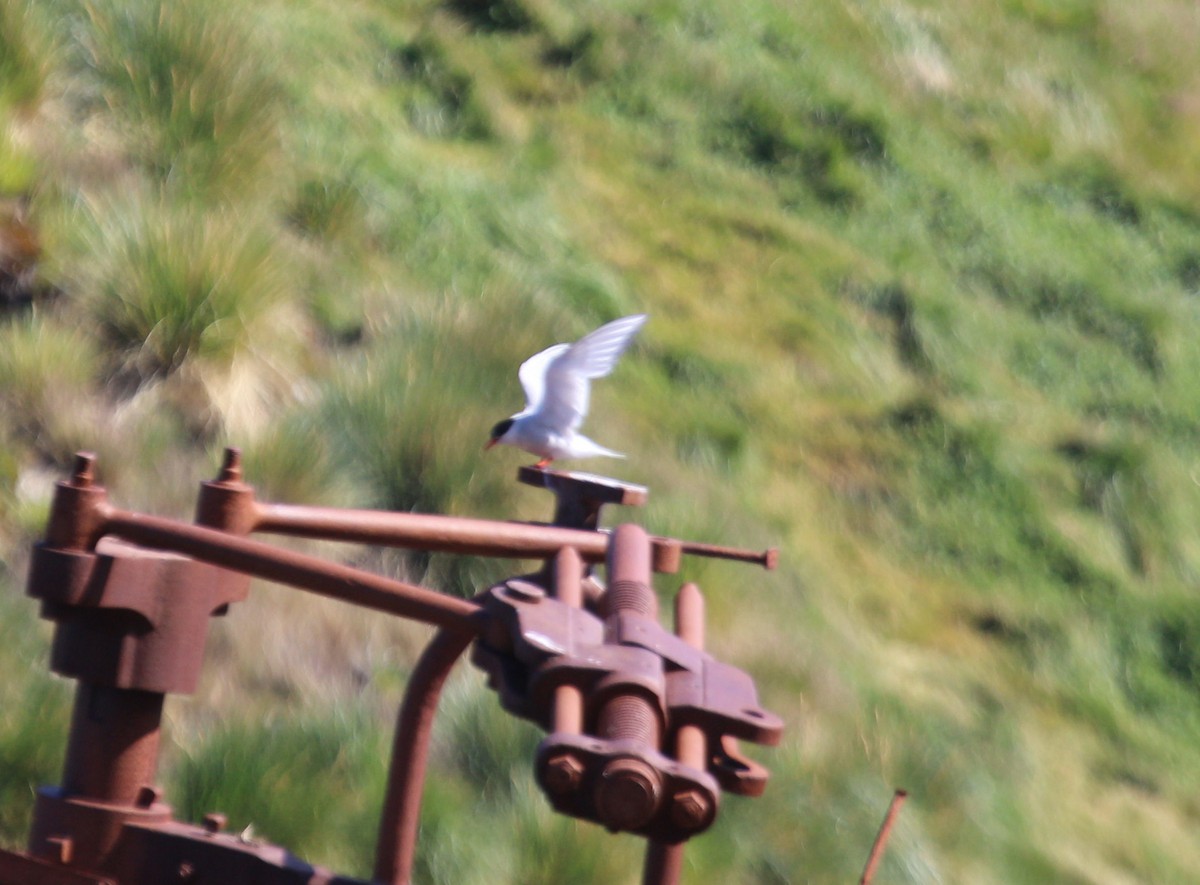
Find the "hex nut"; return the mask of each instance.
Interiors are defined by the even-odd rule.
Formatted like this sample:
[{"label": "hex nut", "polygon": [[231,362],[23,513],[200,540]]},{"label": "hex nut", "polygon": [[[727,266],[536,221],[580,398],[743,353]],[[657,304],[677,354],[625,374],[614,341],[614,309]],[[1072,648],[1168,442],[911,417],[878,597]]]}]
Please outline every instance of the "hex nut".
[{"label": "hex nut", "polygon": [[699,791],[695,789],[687,789],[678,793],[673,797],[670,812],[670,816],[673,823],[681,828],[688,830],[698,830],[709,823],[713,808],[709,799]]},{"label": "hex nut", "polygon": [[545,788],[550,794],[561,796],[572,792],[577,789],[582,781],[585,766],[571,753],[560,753],[548,759],[543,770],[542,781]]}]

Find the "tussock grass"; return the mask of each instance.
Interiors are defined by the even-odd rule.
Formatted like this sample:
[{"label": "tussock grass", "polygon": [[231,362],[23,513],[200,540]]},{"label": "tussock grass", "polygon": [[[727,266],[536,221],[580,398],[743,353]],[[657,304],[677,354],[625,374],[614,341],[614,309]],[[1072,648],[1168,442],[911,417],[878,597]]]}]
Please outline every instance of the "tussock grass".
[{"label": "tussock grass", "polygon": [[97,206],[91,209],[86,252],[94,278],[85,282],[87,303],[101,336],[118,359],[117,369],[131,372],[141,379],[164,377],[180,370],[190,359],[227,366],[239,352],[250,349],[258,335],[269,334],[272,311],[286,295],[284,261],[276,243],[249,218],[209,214],[147,201],[125,205]]},{"label": "tussock grass", "polygon": [[336,456],[358,473],[372,498],[371,504],[391,509],[442,512],[455,509],[464,496],[479,502],[495,502],[501,495],[496,480],[486,480],[482,486],[460,483],[464,475],[470,476],[488,432],[487,414],[472,406],[473,395],[491,390],[495,401],[506,377],[486,359],[468,362],[459,359],[456,348],[492,339],[497,330],[472,312],[447,303],[425,315],[407,317],[375,343],[359,365],[342,372],[339,381],[330,386],[321,404],[324,426],[338,429],[330,440]]},{"label": "tussock grass", "polygon": [[36,16],[34,5],[23,0],[7,0],[0,7],[0,108],[21,110],[34,107],[42,96],[49,70],[50,48],[46,30]]},{"label": "tussock grass", "polygon": [[19,196],[27,194],[33,187],[36,176],[30,144],[18,133],[19,125],[31,116],[45,93],[47,80],[55,66],[53,60],[56,48],[49,29],[43,25],[35,5],[21,0],[6,0],[0,7],[0,112],[5,118],[0,128],[0,196]]},{"label": "tussock grass", "polygon": [[235,6],[203,0],[175,3],[141,0],[131,4],[87,4],[86,61],[104,101],[120,123],[131,129],[130,148],[137,160],[157,179],[182,196],[201,194],[239,195],[267,180],[278,155],[278,115],[283,111],[283,93]]},{"label": "tussock grass", "polygon": [[285,421],[271,426],[244,451],[243,463],[246,474],[254,477],[256,489],[263,499],[286,502],[304,502],[310,504],[344,502],[349,495],[344,477],[340,476],[327,439],[321,428],[302,414],[295,414]]},{"label": "tussock grass", "polygon": [[0,438],[5,438],[8,445],[33,447],[43,458],[60,465],[66,465],[74,451],[85,444],[98,425],[92,403],[99,374],[100,355],[94,342],[79,330],[62,326],[40,313],[0,322]]}]

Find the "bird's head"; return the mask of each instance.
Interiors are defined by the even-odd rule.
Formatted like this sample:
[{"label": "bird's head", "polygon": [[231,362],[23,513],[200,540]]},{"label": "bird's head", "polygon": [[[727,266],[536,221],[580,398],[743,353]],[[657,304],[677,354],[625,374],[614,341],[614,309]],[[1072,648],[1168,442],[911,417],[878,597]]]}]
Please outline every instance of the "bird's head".
[{"label": "bird's head", "polygon": [[491,431],[489,440],[485,445],[485,450],[491,448],[501,442],[503,438],[508,432],[514,423],[512,418],[507,418],[495,424]]}]

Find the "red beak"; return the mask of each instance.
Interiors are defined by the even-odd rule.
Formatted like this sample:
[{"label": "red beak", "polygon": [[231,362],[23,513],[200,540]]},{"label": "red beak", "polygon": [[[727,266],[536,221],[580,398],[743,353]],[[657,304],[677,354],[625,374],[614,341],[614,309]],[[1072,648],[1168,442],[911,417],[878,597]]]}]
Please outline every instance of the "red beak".
[{"label": "red beak", "polygon": [[485,451],[493,447],[500,441],[496,438],[492,438],[487,442],[483,448]]}]

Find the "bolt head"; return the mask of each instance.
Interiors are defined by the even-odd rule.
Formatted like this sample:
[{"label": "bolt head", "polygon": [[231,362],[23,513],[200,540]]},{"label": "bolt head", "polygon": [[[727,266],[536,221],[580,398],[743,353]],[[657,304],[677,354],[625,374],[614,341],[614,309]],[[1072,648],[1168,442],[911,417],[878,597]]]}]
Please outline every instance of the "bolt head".
[{"label": "bolt head", "polygon": [[711,820],[713,806],[708,797],[698,790],[694,789],[687,789],[676,794],[672,800],[670,812],[671,820],[675,825],[687,830],[697,830],[707,825]]},{"label": "bolt head", "polygon": [[549,793],[560,796],[568,794],[577,789],[582,781],[585,766],[571,753],[560,753],[548,759],[543,770],[542,779],[543,785]]},{"label": "bolt head", "polygon": [[640,759],[617,758],[607,764],[596,786],[595,805],[600,820],[612,831],[628,831],[635,830],[649,822],[657,812],[662,795],[661,777],[656,769]]}]

